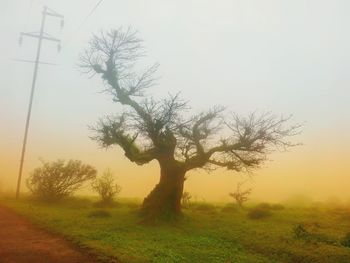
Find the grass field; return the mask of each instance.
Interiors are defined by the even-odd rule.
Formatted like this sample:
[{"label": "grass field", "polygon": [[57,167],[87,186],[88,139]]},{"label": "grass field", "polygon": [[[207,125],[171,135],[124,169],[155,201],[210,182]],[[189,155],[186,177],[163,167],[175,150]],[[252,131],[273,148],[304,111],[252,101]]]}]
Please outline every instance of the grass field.
[{"label": "grass field", "polygon": [[282,262],[299,263],[350,263],[350,248],[341,245],[341,240],[350,230],[350,208],[331,208],[319,205],[306,208],[297,208],[287,207],[283,209],[271,211],[271,215],[258,219],[250,219],[247,215],[249,208],[245,210],[239,210],[232,206],[224,206],[202,203],[194,203],[184,210],[184,218],[178,222],[170,224],[160,224],[156,226],[147,226],[139,223],[137,211],[138,204],[134,201],[123,200],[113,207],[109,208],[98,208],[91,199],[73,199],[57,204],[46,204],[27,200],[17,201],[2,199],[2,203],[28,218],[35,223],[53,232],[61,234],[79,245],[93,250],[105,259],[116,258],[121,262],[131,263],[142,262],[183,262],[264,263]]}]

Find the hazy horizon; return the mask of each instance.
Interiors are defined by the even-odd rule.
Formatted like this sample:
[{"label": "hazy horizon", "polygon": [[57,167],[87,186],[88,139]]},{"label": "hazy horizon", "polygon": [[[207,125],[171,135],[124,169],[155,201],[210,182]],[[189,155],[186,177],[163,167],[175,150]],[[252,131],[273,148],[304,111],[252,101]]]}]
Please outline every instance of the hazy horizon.
[{"label": "hazy horizon", "polygon": [[[183,98],[189,101],[195,113],[212,105],[225,105],[230,110],[245,116],[253,111],[270,111],[278,115],[293,115],[292,122],[304,123],[303,133],[294,140],[304,144],[284,153],[277,153],[270,156],[271,162],[267,162],[245,185],[253,189],[252,198],[269,201],[284,200],[293,195],[305,194],[315,200],[326,200],[332,196],[343,200],[350,201],[350,167],[347,162],[350,156],[350,74],[350,36],[348,29],[350,18],[347,12],[350,2],[344,0],[278,1],[240,1],[224,0],[219,2],[194,0],[188,1],[104,1],[81,27],[82,22],[96,2],[91,0],[62,1],[44,0],[0,0],[0,6],[2,39],[1,44],[0,112],[1,129],[0,138],[0,190],[15,189],[33,68],[33,64],[16,62],[12,59],[34,60],[36,50],[36,39],[25,38],[21,47],[17,45],[20,32],[30,32],[39,30],[42,7],[46,5],[65,16],[65,27],[60,31],[59,20],[48,18],[46,31],[56,37],[62,39],[62,51],[57,53],[55,43],[44,42],[41,61],[59,64],[57,66],[41,65],[39,70],[24,168],[23,189],[29,172],[40,164],[39,158],[49,161],[60,159],[78,159],[95,166],[100,172],[110,167],[122,188],[121,196],[142,198],[148,194],[159,179],[159,169],[156,162],[141,167],[129,162],[117,146],[107,150],[99,148],[98,144],[88,137],[92,135],[87,126],[95,123],[100,117],[120,111],[121,107],[113,102],[107,94],[102,94],[103,84],[99,77],[89,78],[78,71],[79,55],[87,46],[87,42],[93,33],[108,29],[131,26],[138,30],[145,43],[147,57],[139,63],[142,67],[154,62],[160,62],[158,85],[150,90],[150,94],[160,97],[181,92]],[[209,174],[204,171],[190,172],[184,188],[200,200],[229,201],[228,193],[236,188],[236,182],[248,180],[248,176],[220,169]]]}]

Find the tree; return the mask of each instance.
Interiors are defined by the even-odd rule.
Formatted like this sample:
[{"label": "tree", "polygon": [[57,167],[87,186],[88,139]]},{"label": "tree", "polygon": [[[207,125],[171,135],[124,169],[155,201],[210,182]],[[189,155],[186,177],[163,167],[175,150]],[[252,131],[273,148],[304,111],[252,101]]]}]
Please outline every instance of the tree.
[{"label": "tree", "polygon": [[108,168],[101,177],[95,179],[92,183],[92,189],[99,194],[101,198],[103,203],[108,204],[108,203],[112,203],[115,197],[115,196],[119,194],[121,190],[121,185],[120,187],[117,183],[116,184],[112,173]]},{"label": "tree", "polygon": [[27,180],[27,186],[34,196],[45,201],[57,201],[72,194],[77,190],[87,181],[95,178],[97,172],[95,168],[89,165],[83,164],[78,160],[69,160],[67,163],[63,160],[59,160],[52,162],[46,162],[42,161],[42,166],[35,169]]},{"label": "tree", "polygon": [[238,206],[242,208],[243,207],[243,203],[247,202],[249,198],[247,197],[251,194],[252,190],[251,188],[243,191],[241,190],[241,186],[245,183],[243,182],[239,183],[238,182],[235,192],[229,194],[236,202]]},{"label": "tree", "polygon": [[160,164],[160,181],[144,200],[141,209],[146,219],[154,219],[159,217],[177,215],[181,213],[181,200],[186,172],[191,170],[201,168],[210,170],[216,167],[222,167],[234,171],[250,171],[258,167],[267,159],[267,155],[274,149],[279,148],[285,149],[294,145],[287,138],[298,133],[299,125],[285,127],[289,118],[277,117],[269,113],[260,114],[254,113],[245,118],[232,113],[229,120],[225,118],[224,108],[218,106],[192,116],[187,116],[189,105],[182,100],[178,94],[162,100],[157,100],[145,94],[145,90],[155,85],[155,75],[158,65],[156,64],[138,74],[134,64],[143,54],[142,40],[138,36],[137,32],[129,28],[108,31],[92,37],[89,46],[81,56],[81,65],[84,73],[99,74],[106,85],[105,92],[110,94],[114,102],[124,106],[125,111],[119,115],[109,116],[99,121],[92,129],[97,133],[93,138],[104,147],[115,145],[120,146],[129,160],[139,165],[143,165],[155,160]]}]

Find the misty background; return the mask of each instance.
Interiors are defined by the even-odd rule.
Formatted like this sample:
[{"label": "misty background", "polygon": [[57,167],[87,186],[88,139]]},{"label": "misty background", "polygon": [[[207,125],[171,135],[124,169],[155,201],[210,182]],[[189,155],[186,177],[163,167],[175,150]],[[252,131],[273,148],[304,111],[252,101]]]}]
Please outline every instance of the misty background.
[{"label": "misty background", "polygon": [[[142,67],[155,62],[160,62],[158,85],[148,92],[158,98],[181,91],[183,98],[190,101],[194,111],[199,111],[218,104],[228,106],[229,110],[244,115],[256,110],[286,115],[293,114],[293,122],[305,123],[303,133],[295,139],[305,144],[286,153],[277,153],[270,156],[273,161],[269,162],[252,176],[246,186],[253,188],[252,198],[270,201],[284,200],[292,195],[305,194],[316,200],[325,200],[336,197],[350,201],[350,73],[350,34],[348,29],[350,24],[350,2],[345,0],[265,0],[223,0],[219,1],[201,0],[174,1],[154,0],[103,1],[87,20],[83,22],[98,0],[0,0],[0,72],[0,190],[14,190],[16,183],[34,64],[17,62],[13,59],[35,60],[37,39],[24,38],[22,46],[18,46],[19,33],[39,31],[42,9],[45,4],[65,17],[65,27],[61,30],[57,19],[48,18],[45,31],[62,40],[62,50],[58,54],[55,42],[43,41],[41,61],[54,63],[58,66],[40,65],[25,160],[23,185],[30,171],[40,164],[39,157],[49,161],[59,159],[79,159],[94,166],[101,172],[106,168],[111,168],[122,188],[121,197],[144,197],[154,186],[159,177],[157,163],[139,167],[125,159],[120,148],[100,149],[96,143],[88,138],[93,134],[87,127],[105,115],[119,112],[122,108],[111,101],[111,97],[101,92],[104,86],[98,77],[90,79],[79,72],[79,54],[85,49],[92,34],[107,29],[131,26],[139,31],[147,51],[147,57],[140,62]],[[246,180],[248,175],[218,170],[209,174],[199,170],[190,174],[185,186],[186,190],[199,199],[223,201],[229,199],[228,193],[234,189],[237,182]]]}]

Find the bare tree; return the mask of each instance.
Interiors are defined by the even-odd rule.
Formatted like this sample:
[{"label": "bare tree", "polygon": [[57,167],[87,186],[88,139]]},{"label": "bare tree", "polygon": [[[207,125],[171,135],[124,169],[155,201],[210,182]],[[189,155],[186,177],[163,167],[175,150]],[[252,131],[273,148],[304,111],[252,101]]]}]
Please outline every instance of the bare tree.
[{"label": "bare tree", "polygon": [[236,188],[235,192],[231,193],[228,194],[235,200],[239,207],[243,208],[243,203],[247,202],[249,199],[249,195],[251,194],[252,190],[251,188],[246,190],[242,190],[241,187],[245,182],[241,182],[237,184],[237,188]]},{"label": "bare tree", "polygon": [[178,94],[159,101],[145,95],[144,91],[156,83],[154,75],[158,66],[157,63],[138,74],[134,64],[143,54],[142,40],[138,36],[137,32],[130,29],[125,30],[121,29],[108,31],[92,37],[88,47],[81,57],[81,65],[84,72],[94,74],[100,74],[106,85],[106,90],[112,97],[113,101],[124,106],[125,111],[119,115],[107,117],[101,120],[93,128],[97,134],[93,137],[104,147],[115,145],[120,146],[129,160],[139,165],[143,165],[155,160],[160,164],[160,181],[144,200],[141,209],[146,218],[153,219],[163,215],[175,215],[181,213],[181,199],[186,172],[194,169],[201,168],[210,170],[216,167],[221,167],[238,172],[249,171],[259,167],[266,159],[267,154],[277,148],[284,149],[295,145],[286,139],[298,133],[299,125],[284,127],[289,118],[277,117],[269,113],[261,114],[254,113],[245,118],[232,114],[229,119],[224,119],[224,107],[214,107],[207,111],[187,117],[189,107],[187,103],[180,99]]}]

